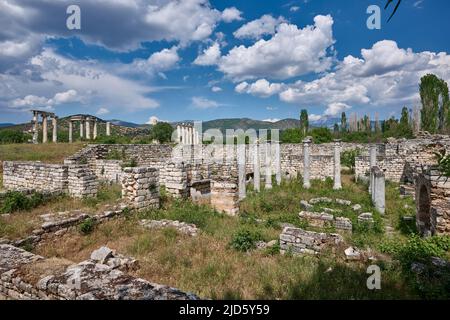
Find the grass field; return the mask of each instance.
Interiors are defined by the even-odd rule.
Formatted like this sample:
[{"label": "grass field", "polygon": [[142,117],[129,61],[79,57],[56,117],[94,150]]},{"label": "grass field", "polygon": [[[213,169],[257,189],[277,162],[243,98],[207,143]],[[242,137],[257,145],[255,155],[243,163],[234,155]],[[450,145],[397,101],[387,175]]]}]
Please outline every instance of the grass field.
[{"label": "grass field", "polygon": [[[84,235],[78,231],[74,231],[53,242],[42,243],[35,251],[40,255],[79,261],[87,259],[92,251],[103,245],[110,247],[123,254],[138,258],[141,268],[134,274],[150,281],[165,284],[196,293],[204,298],[221,299],[415,299],[420,297],[404,275],[397,262],[389,260],[379,262],[383,272],[383,288],[379,291],[369,291],[366,286],[368,263],[347,263],[342,254],[337,255],[325,254],[320,257],[281,255],[275,250],[266,249],[241,252],[233,249],[230,244],[235,235],[242,230],[248,230],[266,241],[278,239],[281,229],[276,222],[300,223],[298,216],[300,200],[320,196],[338,197],[351,200],[373,210],[370,204],[366,186],[353,183],[350,177],[345,177],[343,191],[333,191],[329,182],[314,181],[312,189],[304,191],[300,180],[285,182],[279,187],[257,194],[250,194],[242,204],[242,214],[238,217],[231,217],[218,213],[206,206],[195,205],[188,201],[176,201],[163,197],[162,209],[135,214],[97,226],[91,234]],[[197,237],[188,237],[171,229],[161,230],[147,230],[139,226],[138,220],[143,218],[150,219],[174,219],[196,224],[202,231]],[[398,230],[388,237],[381,228],[377,230],[362,230],[347,238],[347,245],[356,244],[361,248],[369,247],[376,251],[379,244],[388,238],[401,242],[407,237]],[[377,221],[382,227],[397,219],[397,207],[407,205],[411,200],[390,196],[386,218]],[[390,185],[387,189],[394,194],[396,186]]]}]

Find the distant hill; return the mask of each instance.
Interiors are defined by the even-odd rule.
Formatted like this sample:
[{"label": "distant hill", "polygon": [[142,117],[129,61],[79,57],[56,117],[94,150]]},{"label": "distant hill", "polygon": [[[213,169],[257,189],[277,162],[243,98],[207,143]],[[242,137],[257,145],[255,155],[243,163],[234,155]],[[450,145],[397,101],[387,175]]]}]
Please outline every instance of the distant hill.
[{"label": "distant hill", "polygon": [[9,126],[14,126],[14,124],[12,123],[0,123],[0,128],[11,127]]}]

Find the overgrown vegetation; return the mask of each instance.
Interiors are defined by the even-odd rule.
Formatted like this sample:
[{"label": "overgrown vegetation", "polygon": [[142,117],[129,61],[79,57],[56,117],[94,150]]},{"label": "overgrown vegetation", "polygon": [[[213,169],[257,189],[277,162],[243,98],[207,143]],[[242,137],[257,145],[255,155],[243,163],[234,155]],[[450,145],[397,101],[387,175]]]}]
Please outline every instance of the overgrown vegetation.
[{"label": "overgrown vegetation", "polygon": [[0,144],[11,144],[22,143],[26,142],[31,139],[31,135],[23,133],[23,132],[17,130],[5,129],[4,130],[0,130]]},{"label": "overgrown vegetation", "polygon": [[45,198],[42,194],[38,193],[34,193],[29,196],[27,196],[20,192],[14,191],[9,191],[3,199],[0,199],[0,203],[1,205],[0,209],[0,213],[13,213],[19,211],[23,211],[32,209],[37,207],[44,203]]}]

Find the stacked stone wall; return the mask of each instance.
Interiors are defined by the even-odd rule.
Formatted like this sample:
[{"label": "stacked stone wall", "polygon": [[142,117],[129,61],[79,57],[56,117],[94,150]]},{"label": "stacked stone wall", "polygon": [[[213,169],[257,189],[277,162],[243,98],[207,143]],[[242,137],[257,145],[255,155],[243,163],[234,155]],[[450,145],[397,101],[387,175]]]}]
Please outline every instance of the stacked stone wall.
[{"label": "stacked stone wall", "polygon": [[157,168],[143,167],[137,167],[135,168],[126,168],[123,170],[122,181],[122,196],[131,209],[142,211],[150,209],[155,209],[159,208],[160,202],[159,179],[159,174]]},{"label": "stacked stone wall", "polygon": [[75,198],[96,197],[98,189],[98,181],[96,176],[94,172],[90,169],[88,165],[69,165],[68,174],[68,191],[70,196]]}]

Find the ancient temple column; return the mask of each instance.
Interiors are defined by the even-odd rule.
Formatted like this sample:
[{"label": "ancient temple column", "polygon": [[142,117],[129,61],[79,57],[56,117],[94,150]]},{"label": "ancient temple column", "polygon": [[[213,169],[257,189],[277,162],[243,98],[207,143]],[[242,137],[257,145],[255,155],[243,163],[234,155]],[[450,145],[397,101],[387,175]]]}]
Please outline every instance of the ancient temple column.
[{"label": "ancient temple column", "polygon": [[69,122],[69,143],[73,143],[73,122],[71,119]]},{"label": "ancient temple column", "polygon": [[199,133],[194,127],[194,143],[197,145],[201,144],[200,143]]},{"label": "ancient temple column", "polygon": [[56,116],[52,118],[52,130],[53,128],[52,137],[53,143],[57,143],[57,120]]},{"label": "ancient temple column", "polygon": [[91,139],[90,124],[90,120],[86,120],[85,122],[86,130],[86,139],[89,140]]},{"label": "ancient temple column", "polygon": [[336,139],[334,145],[334,184],[333,188],[334,190],[338,190],[342,189],[341,178],[341,140]]},{"label": "ancient temple column", "polygon": [[281,185],[281,160],[280,149],[280,145],[279,141],[276,141],[274,144],[274,152],[275,160],[274,158],[275,167],[276,173],[275,171],[276,177],[276,181],[277,185]]},{"label": "ancient temple column", "polygon": [[259,192],[261,187],[260,186],[260,156],[259,151],[260,153],[259,143],[260,142],[256,141],[253,146],[254,153],[253,156],[254,179],[254,191]]},{"label": "ancient temple column", "polygon": [[192,145],[193,142],[192,137],[192,127],[188,127],[188,144],[191,145]]},{"label": "ancient temple column", "polygon": [[85,120],[81,120],[79,121],[80,123],[80,139],[83,139],[84,137],[84,123],[83,121]]},{"label": "ancient temple column", "polygon": [[[377,156],[377,146],[375,145],[371,145],[369,151],[370,163],[369,172],[371,173],[372,171],[370,170],[378,164],[376,164]],[[372,193],[373,189],[374,179],[372,173],[371,175],[370,173],[369,182],[369,193]]]},{"label": "ancient temple column", "polygon": [[95,140],[97,137],[98,132],[97,129],[97,120],[94,120],[93,129],[93,139]]},{"label": "ancient temple column", "polygon": [[265,157],[266,155],[265,164],[265,168],[266,172],[265,179],[265,189],[272,189],[272,180],[271,153],[271,143],[266,142],[265,147]]},{"label": "ancient temple column", "polygon": [[106,124],[106,135],[109,136],[111,135],[111,124],[112,123],[108,122]]},{"label": "ancient temple column", "polygon": [[238,144],[237,147],[237,155],[239,183],[239,199],[241,200],[245,198],[246,196],[246,145],[244,144]]},{"label": "ancient temple column", "polygon": [[34,144],[38,144],[38,134],[39,130],[38,119],[38,113],[35,111],[33,111],[33,124],[32,122],[33,128],[33,135],[32,140]]},{"label": "ancient temple column", "polygon": [[311,140],[309,137],[303,140],[303,155],[304,159],[303,182],[303,187],[307,189],[311,188],[310,177],[310,148]]},{"label": "ancient temple column", "polygon": [[178,143],[181,143],[182,141],[182,135],[181,128],[178,124],[177,129],[177,139]]},{"label": "ancient temple column", "polygon": [[42,114],[43,128],[43,137],[42,141],[43,143],[47,143],[48,139],[48,130],[47,115]]},{"label": "ancient temple column", "polygon": [[379,167],[373,166],[371,172],[374,180],[373,182],[372,197],[375,208],[382,214],[386,213],[385,212],[385,175],[383,171],[378,168]]}]

